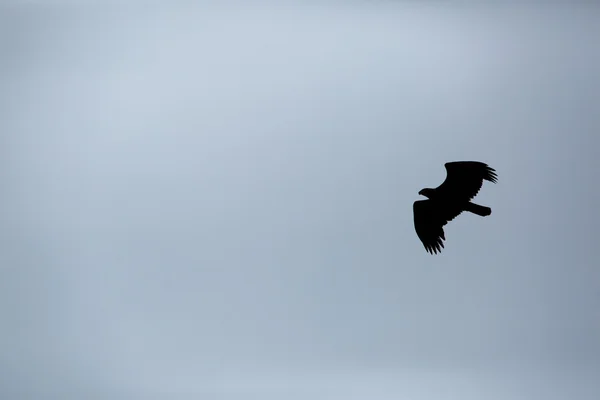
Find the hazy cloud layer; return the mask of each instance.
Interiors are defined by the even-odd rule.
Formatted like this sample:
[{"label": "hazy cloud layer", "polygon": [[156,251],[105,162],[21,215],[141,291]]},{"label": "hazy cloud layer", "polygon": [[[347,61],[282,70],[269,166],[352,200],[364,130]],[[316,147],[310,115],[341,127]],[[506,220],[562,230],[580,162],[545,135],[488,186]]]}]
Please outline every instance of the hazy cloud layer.
[{"label": "hazy cloud layer", "polygon": [[[99,396],[207,393],[215,396],[293,398],[479,398],[492,392],[500,398],[598,398],[600,385],[593,382],[600,369],[600,295],[598,152],[600,148],[600,8],[591,6],[530,8],[395,5],[388,1],[320,6],[192,7],[102,9],[95,7],[4,7],[0,17],[1,222],[0,233],[0,392],[9,397],[95,392]],[[469,159],[485,161],[498,170],[499,184],[484,186],[477,201],[494,209],[490,217],[461,216],[446,228],[446,250],[438,257],[427,254],[413,231],[412,204],[421,188],[437,186],[445,177],[443,162]]]}]

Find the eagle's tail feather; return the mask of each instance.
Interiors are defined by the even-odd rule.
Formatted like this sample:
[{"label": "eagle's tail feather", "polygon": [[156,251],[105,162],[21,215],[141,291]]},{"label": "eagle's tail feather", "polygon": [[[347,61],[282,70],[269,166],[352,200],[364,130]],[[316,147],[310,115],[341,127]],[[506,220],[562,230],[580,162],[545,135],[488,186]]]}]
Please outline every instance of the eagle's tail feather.
[{"label": "eagle's tail feather", "polygon": [[469,202],[466,207],[465,210],[480,216],[487,216],[491,214],[491,208],[484,206],[479,205],[471,202]]}]

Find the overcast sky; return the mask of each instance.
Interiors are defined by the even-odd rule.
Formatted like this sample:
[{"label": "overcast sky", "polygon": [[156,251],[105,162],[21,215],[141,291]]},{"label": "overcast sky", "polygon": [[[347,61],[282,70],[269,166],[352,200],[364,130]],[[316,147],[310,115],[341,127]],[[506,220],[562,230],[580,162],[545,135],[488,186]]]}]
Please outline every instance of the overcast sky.
[{"label": "overcast sky", "polygon": [[[600,6],[482,7],[366,1],[304,6],[186,6],[101,8],[90,6],[3,6],[0,10],[0,321],[0,398],[146,398],[160,393],[164,398],[293,399],[600,399],[600,237],[600,192],[597,175],[600,170]],[[485,183],[476,201],[493,209],[490,217],[462,215],[446,227],[446,249],[437,257],[426,253],[413,228],[412,206],[421,188],[438,186],[445,178],[444,162],[456,160],[483,160],[498,171],[499,184]]]}]

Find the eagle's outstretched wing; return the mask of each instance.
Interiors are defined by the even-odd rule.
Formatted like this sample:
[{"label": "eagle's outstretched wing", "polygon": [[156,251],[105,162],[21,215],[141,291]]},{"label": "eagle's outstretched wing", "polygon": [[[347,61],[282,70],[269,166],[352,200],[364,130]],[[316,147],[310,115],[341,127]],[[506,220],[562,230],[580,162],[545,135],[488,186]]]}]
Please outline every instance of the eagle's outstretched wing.
[{"label": "eagle's outstretched wing", "polygon": [[450,162],[445,164],[447,175],[445,180],[436,190],[441,196],[449,200],[468,201],[475,197],[483,185],[483,180],[487,180],[496,184],[497,180],[496,171],[485,163],[473,161],[461,161],[459,162]]},{"label": "eagle's outstretched wing", "polygon": [[449,206],[432,200],[420,200],[414,202],[413,207],[415,229],[418,236],[427,251],[432,254],[440,252],[444,246],[443,241],[445,238],[443,227],[450,221],[460,214],[464,210],[458,208]]}]

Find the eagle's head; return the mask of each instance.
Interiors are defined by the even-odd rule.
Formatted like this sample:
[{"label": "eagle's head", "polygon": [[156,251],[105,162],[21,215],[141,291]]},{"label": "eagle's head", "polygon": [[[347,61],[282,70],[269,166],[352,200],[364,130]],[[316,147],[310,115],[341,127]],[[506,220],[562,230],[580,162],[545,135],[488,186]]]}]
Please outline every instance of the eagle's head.
[{"label": "eagle's head", "polygon": [[430,188],[424,188],[417,193],[430,199],[433,197],[434,197],[435,190]]}]

